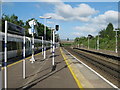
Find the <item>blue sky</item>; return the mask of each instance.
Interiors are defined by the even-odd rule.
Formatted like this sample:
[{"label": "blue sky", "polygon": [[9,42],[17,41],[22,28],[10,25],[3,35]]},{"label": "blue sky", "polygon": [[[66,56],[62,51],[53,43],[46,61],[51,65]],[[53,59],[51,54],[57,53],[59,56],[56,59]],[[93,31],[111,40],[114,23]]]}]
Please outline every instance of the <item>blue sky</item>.
[{"label": "blue sky", "polygon": [[55,3],[51,2],[14,2],[4,2],[2,5],[2,13],[7,14],[5,15],[10,15],[14,14],[24,21],[25,21],[31,18],[36,18],[39,22],[43,23],[43,20],[38,17],[41,16],[52,16],[52,19],[47,20],[47,26],[52,27],[54,27],[55,24],[59,24],[60,26],[60,30],[57,32],[60,34],[60,38],[64,39],[67,38],[74,39],[75,37],[86,36],[89,34],[96,35],[100,30],[105,28],[109,22],[113,23],[115,27],[117,27],[117,23],[118,17],[117,19],[118,11],[118,3],[116,2],[59,2]]}]

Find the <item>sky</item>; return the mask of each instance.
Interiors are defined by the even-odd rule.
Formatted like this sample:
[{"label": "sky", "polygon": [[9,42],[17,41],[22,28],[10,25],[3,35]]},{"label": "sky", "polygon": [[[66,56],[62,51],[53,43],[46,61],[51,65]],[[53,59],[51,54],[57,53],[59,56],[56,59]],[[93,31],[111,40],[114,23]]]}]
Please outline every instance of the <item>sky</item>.
[{"label": "sky", "polygon": [[36,18],[39,22],[44,24],[44,20],[39,18],[39,16],[43,16],[47,17],[49,16],[53,17],[51,19],[47,19],[47,21],[46,25],[49,27],[50,27],[54,28],[56,24],[60,25],[60,29],[57,33],[59,34],[61,39],[65,39],[68,38],[73,39],[77,37],[86,36],[89,34],[93,35],[93,36],[97,35],[100,30],[106,28],[107,24],[111,22],[114,26],[115,28],[118,27],[118,13],[119,15],[118,8],[118,2],[64,2],[60,1],[58,2],[3,2],[2,5],[2,13],[7,14],[5,15],[10,15],[14,14],[18,16],[18,18],[24,21],[25,21],[32,18]]}]

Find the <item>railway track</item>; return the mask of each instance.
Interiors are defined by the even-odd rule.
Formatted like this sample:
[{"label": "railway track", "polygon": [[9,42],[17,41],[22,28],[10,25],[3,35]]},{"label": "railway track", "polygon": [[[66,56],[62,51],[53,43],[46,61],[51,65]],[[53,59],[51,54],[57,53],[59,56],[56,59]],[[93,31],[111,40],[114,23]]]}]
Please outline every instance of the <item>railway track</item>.
[{"label": "railway track", "polygon": [[83,49],[77,48],[73,48],[76,49],[87,52],[97,55],[99,55],[103,57],[110,58],[114,60],[120,60],[120,57],[118,56],[110,55],[98,52],[91,51]]},{"label": "railway track", "polygon": [[[78,49],[74,49],[66,47],[65,48],[65,49],[72,53],[72,54],[76,56],[76,57],[81,59],[82,57],[82,60],[88,63],[89,65],[95,67],[92,69],[98,69],[97,72],[102,71],[103,76],[105,73],[105,77],[113,82],[115,82],[115,85],[116,83],[119,88],[120,86],[119,87],[120,80],[120,67],[119,69],[120,65],[119,64],[115,64],[110,62],[108,62],[104,60],[101,59],[103,58],[96,57],[96,56],[89,53],[90,52],[86,52],[84,51],[79,49],[78,51]],[[111,57],[106,56],[109,58]],[[116,58],[115,59],[116,61]]]}]

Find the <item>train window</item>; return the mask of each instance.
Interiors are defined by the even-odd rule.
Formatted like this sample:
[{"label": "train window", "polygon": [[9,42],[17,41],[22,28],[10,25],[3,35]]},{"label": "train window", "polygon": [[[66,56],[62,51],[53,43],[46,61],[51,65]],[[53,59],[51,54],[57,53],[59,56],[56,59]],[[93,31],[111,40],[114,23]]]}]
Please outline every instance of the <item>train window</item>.
[{"label": "train window", "polygon": [[7,50],[9,51],[18,49],[17,48],[16,43],[18,42],[8,41]]},{"label": "train window", "polygon": [[9,41],[7,43],[7,50],[10,51],[12,50],[12,43],[13,42]]},{"label": "train window", "polygon": [[[0,47],[0,52],[2,52],[2,48],[4,47]],[[2,41],[0,41],[0,46],[2,46]]]}]

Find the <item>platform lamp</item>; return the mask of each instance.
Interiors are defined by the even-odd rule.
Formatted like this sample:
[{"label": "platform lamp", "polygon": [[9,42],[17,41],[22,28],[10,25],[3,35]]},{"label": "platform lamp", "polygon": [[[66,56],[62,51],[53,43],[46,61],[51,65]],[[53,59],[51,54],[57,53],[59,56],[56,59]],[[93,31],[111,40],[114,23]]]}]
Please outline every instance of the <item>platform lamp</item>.
[{"label": "platform lamp", "polygon": [[49,16],[50,17],[39,16],[39,18],[44,19],[44,59],[46,59],[46,43],[45,45],[46,41],[46,21],[47,19],[51,19],[53,17]]}]

